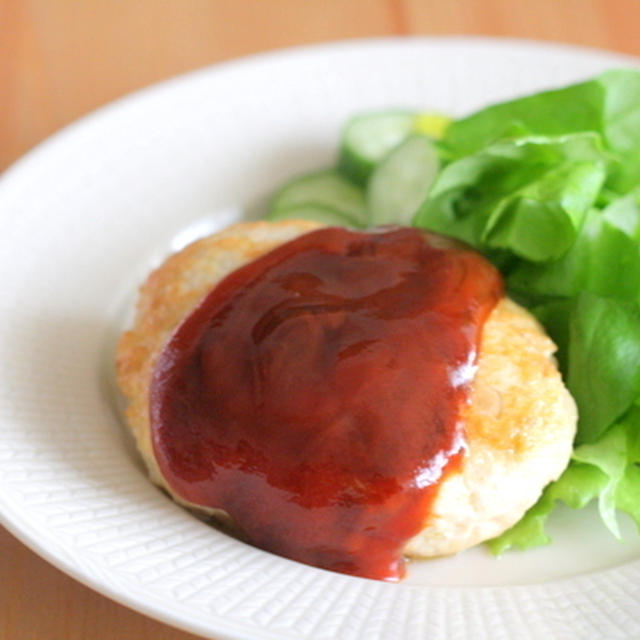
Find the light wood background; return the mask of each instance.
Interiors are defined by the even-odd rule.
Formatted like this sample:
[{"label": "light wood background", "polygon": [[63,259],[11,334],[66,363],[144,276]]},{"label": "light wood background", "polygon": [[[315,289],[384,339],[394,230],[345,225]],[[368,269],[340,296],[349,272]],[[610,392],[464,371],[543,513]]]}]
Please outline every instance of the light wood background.
[{"label": "light wood background", "polygon": [[[640,55],[640,0],[0,0],[0,171],[46,136],[92,109],[133,90],[187,70],[234,57],[287,46],[357,37],[410,34],[480,34],[562,41]],[[46,563],[0,527],[0,640],[192,640],[196,637],[160,624],[96,594]]]}]

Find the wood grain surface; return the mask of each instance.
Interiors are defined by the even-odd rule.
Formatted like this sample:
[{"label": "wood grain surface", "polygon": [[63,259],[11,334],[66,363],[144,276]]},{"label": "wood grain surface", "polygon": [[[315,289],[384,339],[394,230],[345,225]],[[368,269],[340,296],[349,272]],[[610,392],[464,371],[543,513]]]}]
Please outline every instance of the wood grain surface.
[{"label": "wood grain surface", "polygon": [[[0,171],[49,134],[91,110],[133,90],[190,69],[255,52],[308,43],[360,37],[411,34],[480,34],[562,41],[640,55],[640,0],[332,0],[0,0]],[[196,637],[158,623],[100,596],[46,563],[0,527],[0,640],[188,640]]]}]

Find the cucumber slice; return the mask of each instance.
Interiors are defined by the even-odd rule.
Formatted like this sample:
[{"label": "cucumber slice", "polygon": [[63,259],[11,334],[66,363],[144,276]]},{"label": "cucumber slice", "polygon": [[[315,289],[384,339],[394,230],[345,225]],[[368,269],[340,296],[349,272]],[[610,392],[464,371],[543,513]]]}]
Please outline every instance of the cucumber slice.
[{"label": "cucumber slice", "polygon": [[363,190],[332,169],[308,174],[295,178],[278,190],[272,200],[267,217],[274,219],[294,207],[308,207],[332,210],[350,221],[356,226],[365,226],[367,218],[366,211],[366,202]]},{"label": "cucumber slice", "polygon": [[450,117],[434,112],[386,111],[359,115],[350,119],[343,131],[338,167],[342,173],[358,184],[365,185],[376,165],[398,145],[410,135],[416,133],[438,139],[443,137],[452,120]]},{"label": "cucumber slice", "polygon": [[338,165],[339,170],[355,182],[362,185],[366,183],[376,164],[413,131],[416,114],[408,111],[387,111],[364,114],[353,117],[347,123],[343,131]]},{"label": "cucumber slice", "polygon": [[265,217],[272,221],[288,219],[308,219],[332,226],[344,226],[358,228],[362,226],[362,223],[339,211],[330,207],[312,203],[310,204],[297,204],[286,208],[282,208],[276,211],[272,211]]},{"label": "cucumber slice", "polygon": [[414,135],[407,139],[391,152],[375,169],[370,179],[367,191],[367,199],[371,224],[410,224],[414,214],[425,198],[440,168],[440,161],[433,142],[426,136]]}]

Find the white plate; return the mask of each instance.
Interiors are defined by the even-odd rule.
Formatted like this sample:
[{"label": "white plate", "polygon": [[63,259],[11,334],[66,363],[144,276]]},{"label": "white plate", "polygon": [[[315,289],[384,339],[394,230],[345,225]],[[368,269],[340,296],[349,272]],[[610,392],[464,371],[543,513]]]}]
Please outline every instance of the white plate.
[{"label": "white plate", "polygon": [[289,175],[332,161],[341,123],[352,112],[379,107],[418,107],[460,114],[485,103],[582,78],[613,66],[640,66],[640,61],[597,51],[526,42],[446,38],[358,41],[274,53],[206,69],[141,92],[100,111],[56,135],[7,171],[0,183],[0,252],[2,325],[0,329],[0,514],[4,524],[45,558],[91,587],[133,608],[177,626],[209,637],[257,639],[366,639],[635,638],[640,637],[640,541],[626,521],[626,545],[609,538],[593,513],[560,513],[554,523],[556,545],[495,560],[480,548],[450,559],[412,564],[408,580],[396,586],[318,570],[256,550],[207,527],[181,510],[148,483],[119,422],[108,380],[112,343],[127,295],[177,232],[205,217],[205,225],[223,226]]}]

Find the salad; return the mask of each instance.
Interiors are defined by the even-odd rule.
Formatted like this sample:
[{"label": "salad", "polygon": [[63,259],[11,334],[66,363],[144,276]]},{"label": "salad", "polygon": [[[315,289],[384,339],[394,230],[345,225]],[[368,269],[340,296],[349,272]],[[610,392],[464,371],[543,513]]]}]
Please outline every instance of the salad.
[{"label": "salad", "polygon": [[615,69],[587,81],[494,105],[457,120],[438,114],[397,111],[359,114],[348,121],[343,130],[337,163],[332,167],[294,178],[281,187],[271,199],[267,219],[308,218],[328,224],[361,228],[384,224],[413,225],[457,238],[478,249],[502,271],[509,296],[532,311],[558,346],[557,358],[566,384],[578,405],[579,421],[571,462],[559,480],[549,484],[536,504],[513,527],[487,544],[496,555],[511,548],[525,549],[550,542],[544,525],[559,501],[578,510],[596,499],[603,523],[618,538],[617,511],[629,513],[640,530],[640,71]]}]

